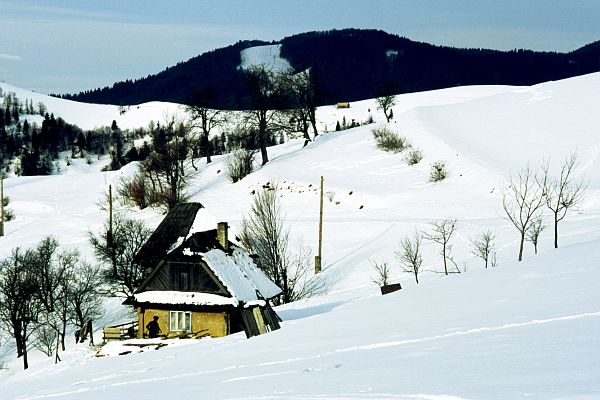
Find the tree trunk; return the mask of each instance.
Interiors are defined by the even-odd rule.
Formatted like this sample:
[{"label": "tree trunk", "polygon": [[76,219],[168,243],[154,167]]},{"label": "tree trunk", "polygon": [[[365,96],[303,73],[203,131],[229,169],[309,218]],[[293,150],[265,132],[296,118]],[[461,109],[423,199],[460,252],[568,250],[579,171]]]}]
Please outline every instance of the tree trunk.
[{"label": "tree trunk", "polygon": [[446,246],[447,245],[443,244],[443,255],[444,269],[445,275],[448,275],[447,265],[446,252]]},{"label": "tree trunk", "polygon": [[311,140],[307,130],[304,132],[303,133],[304,143],[303,147],[306,147]]},{"label": "tree trunk", "polygon": [[557,214],[555,214],[554,219],[554,247],[557,248],[558,248],[558,223]]},{"label": "tree trunk", "polygon": [[307,145],[311,140],[309,133],[310,125],[306,119],[304,117],[302,125],[303,138],[305,139],[303,147],[306,147]]},{"label": "tree trunk", "polygon": [[66,319],[63,319],[61,337],[61,347],[63,352],[64,352],[66,348],[65,345],[66,327]]},{"label": "tree trunk", "polygon": [[17,353],[17,358],[21,357],[23,354],[22,342],[22,338],[20,330],[20,328],[17,328],[17,323],[13,323],[13,334],[15,341]]},{"label": "tree trunk", "polygon": [[314,110],[310,112],[310,119],[313,130],[313,139],[317,137],[318,135],[318,133],[316,123],[316,117],[315,112]]},{"label": "tree trunk", "polygon": [[23,332],[23,333],[20,339],[21,343],[21,346],[23,361],[24,370],[28,369],[28,362],[27,343],[26,344],[27,331],[24,327]]},{"label": "tree trunk", "polygon": [[520,244],[519,251],[519,255],[518,260],[519,262],[522,261],[523,255],[524,244],[525,238],[525,231],[521,232]]},{"label": "tree trunk", "polygon": [[205,132],[205,138],[206,150],[206,154],[207,164],[211,163],[212,161],[211,156],[211,152],[209,136],[208,132]]},{"label": "tree trunk", "polygon": [[28,369],[28,358],[27,351],[25,348],[23,355],[23,364],[24,370]]},{"label": "tree trunk", "polygon": [[262,160],[262,164],[260,165],[264,165],[269,161],[266,146],[267,132],[267,128],[266,113],[263,117],[261,110],[261,114],[259,124],[259,130],[258,137]]},{"label": "tree trunk", "polygon": [[266,147],[264,144],[261,144],[260,148],[261,152],[262,161],[261,165],[265,165],[269,161]]}]

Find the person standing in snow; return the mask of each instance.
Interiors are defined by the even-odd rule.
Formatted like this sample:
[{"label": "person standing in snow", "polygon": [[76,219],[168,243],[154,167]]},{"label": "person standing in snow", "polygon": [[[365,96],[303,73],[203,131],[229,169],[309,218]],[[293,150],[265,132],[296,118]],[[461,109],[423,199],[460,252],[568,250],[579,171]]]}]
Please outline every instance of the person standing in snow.
[{"label": "person standing in snow", "polygon": [[158,323],[159,316],[154,316],[152,321],[148,323],[146,327],[148,330],[148,337],[151,338],[157,338],[159,333],[162,332]]}]

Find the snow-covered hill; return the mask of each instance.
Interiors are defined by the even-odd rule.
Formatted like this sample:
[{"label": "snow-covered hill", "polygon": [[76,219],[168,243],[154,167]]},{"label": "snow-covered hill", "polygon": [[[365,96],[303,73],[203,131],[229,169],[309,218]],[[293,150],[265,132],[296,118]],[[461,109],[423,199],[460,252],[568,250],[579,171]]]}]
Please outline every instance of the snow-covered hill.
[{"label": "snow-covered hill", "polygon": [[[600,225],[599,127],[600,73],[528,87],[464,87],[399,96],[391,127],[424,153],[422,163],[408,167],[402,154],[385,153],[375,148],[370,125],[322,134],[304,149],[300,140],[269,148],[271,162],[234,185],[224,178],[223,156],[199,172],[190,191],[191,199],[202,203],[220,220],[227,220],[235,231],[251,205],[253,190],[268,182],[278,182],[293,241],[316,249],[319,176],[325,178],[324,269],[321,275],[327,290],[322,296],[278,308],[284,320],[282,330],[247,340],[239,334],[220,339],[203,339],[133,355],[95,358],[84,348],[71,346],[58,366],[38,356],[28,371],[20,372],[18,364],[5,357],[9,370],[0,371],[1,398],[35,399],[48,398],[142,398],[172,395],[218,399],[569,399],[600,398]],[[99,228],[105,218],[97,204],[107,186],[133,171],[134,165],[117,172],[99,172],[97,168],[77,163],[60,176],[6,179],[4,189],[18,218],[6,225],[6,236],[0,239],[0,257],[5,257],[14,246],[29,246],[51,233],[65,246],[76,247],[91,258],[85,232]],[[534,167],[545,159],[555,166],[577,149],[581,166],[576,172],[589,182],[586,197],[578,212],[569,213],[560,226],[561,248],[553,250],[551,228],[542,233],[538,256],[527,246],[524,262],[517,263],[518,235],[502,214],[500,186],[507,175],[529,162]],[[426,271],[417,286],[410,275],[401,273],[394,256],[400,239],[418,229],[429,230],[429,221],[457,217],[460,227],[453,241],[453,256],[463,273],[446,276]],[[49,110],[71,122],[114,120],[117,107],[87,105],[46,99]],[[373,101],[362,101],[345,110],[322,106],[317,113],[321,126],[333,131],[336,121],[365,121],[370,113],[380,125],[384,119]],[[470,239],[488,228],[496,232],[499,266],[488,270],[471,253]],[[375,275],[370,260],[392,264],[394,280],[402,282],[403,290],[383,297],[371,280]],[[440,183],[428,182],[431,163],[442,160],[448,165],[449,177]],[[426,243],[424,253],[427,270],[440,270],[439,248]],[[156,212],[121,209],[155,227],[162,217]],[[109,304],[104,322],[118,320],[126,312],[115,302]],[[162,118],[140,105],[148,120]]]},{"label": "snow-covered hill", "polygon": [[[181,108],[178,104],[159,102],[152,102],[122,107],[110,105],[86,104],[44,95],[0,82],[0,87],[4,94],[14,92],[20,101],[32,100],[35,107],[40,102],[46,106],[48,113],[52,113],[57,117],[62,117],[66,122],[74,124],[83,129],[92,129],[110,125],[114,119],[121,129],[133,129],[147,126],[150,121],[164,121],[167,114],[171,116],[181,113]],[[41,117],[37,116],[32,122],[41,122]]]}]

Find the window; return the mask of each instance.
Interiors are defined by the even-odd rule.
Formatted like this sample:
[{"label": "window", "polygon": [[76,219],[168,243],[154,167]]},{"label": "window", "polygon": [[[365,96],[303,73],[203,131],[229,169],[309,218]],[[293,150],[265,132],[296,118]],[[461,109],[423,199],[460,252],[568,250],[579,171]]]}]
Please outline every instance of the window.
[{"label": "window", "polygon": [[188,291],[193,289],[193,285],[194,283],[192,278],[197,274],[193,273],[195,265],[188,263],[182,263],[174,262],[170,264],[170,268],[171,288],[175,290]]},{"label": "window", "polygon": [[185,271],[181,271],[180,274],[180,280],[179,289],[185,291],[186,291],[190,290],[189,279],[189,272]]},{"label": "window", "polygon": [[170,311],[170,331],[179,332],[192,332],[191,321],[191,312],[177,311]]}]

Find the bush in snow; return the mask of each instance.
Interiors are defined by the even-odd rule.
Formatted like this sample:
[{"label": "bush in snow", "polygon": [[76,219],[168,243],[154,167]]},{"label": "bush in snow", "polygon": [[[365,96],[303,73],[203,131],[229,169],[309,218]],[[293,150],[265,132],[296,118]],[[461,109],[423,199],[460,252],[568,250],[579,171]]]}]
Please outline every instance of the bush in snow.
[{"label": "bush in snow", "polygon": [[2,200],[2,201],[4,208],[3,213],[4,221],[7,222],[13,220],[14,220],[15,216],[13,211],[7,208],[6,208],[9,203],[9,199],[6,195]]},{"label": "bush in snow", "polygon": [[423,154],[421,150],[417,149],[410,150],[406,157],[406,161],[409,165],[413,165],[417,164],[422,160],[423,156]]},{"label": "bush in snow", "polygon": [[143,174],[140,172],[129,181],[123,178],[121,180],[117,189],[119,194],[125,203],[129,203],[139,207],[141,210],[157,202],[156,196],[152,190],[151,186],[147,181]]},{"label": "bush in snow", "polygon": [[446,163],[443,161],[437,161],[432,165],[430,173],[430,181],[433,182],[438,182],[444,180],[447,176],[448,172],[447,170]]},{"label": "bush in snow", "polygon": [[375,139],[377,148],[382,150],[396,153],[401,152],[410,146],[410,145],[405,137],[400,136],[386,127],[378,127],[371,130]]},{"label": "bush in snow", "polygon": [[226,174],[233,184],[234,183],[242,179],[253,171],[253,164],[255,151],[253,150],[244,149],[240,148],[231,153],[226,160]]}]

